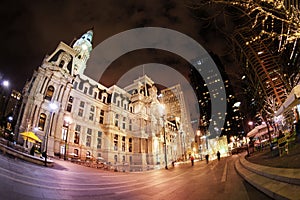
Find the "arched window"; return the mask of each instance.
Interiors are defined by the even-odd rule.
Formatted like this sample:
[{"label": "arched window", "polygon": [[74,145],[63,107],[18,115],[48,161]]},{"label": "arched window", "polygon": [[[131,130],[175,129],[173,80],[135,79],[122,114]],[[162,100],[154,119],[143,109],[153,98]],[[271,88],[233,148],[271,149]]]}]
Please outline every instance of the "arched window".
[{"label": "arched window", "polygon": [[46,92],[45,99],[49,100],[50,101],[51,101],[54,93],[54,88],[52,85],[48,87]]},{"label": "arched window", "polygon": [[45,113],[41,113],[40,116],[38,125],[38,129],[42,131],[44,131],[45,124],[46,120],[46,114]]}]

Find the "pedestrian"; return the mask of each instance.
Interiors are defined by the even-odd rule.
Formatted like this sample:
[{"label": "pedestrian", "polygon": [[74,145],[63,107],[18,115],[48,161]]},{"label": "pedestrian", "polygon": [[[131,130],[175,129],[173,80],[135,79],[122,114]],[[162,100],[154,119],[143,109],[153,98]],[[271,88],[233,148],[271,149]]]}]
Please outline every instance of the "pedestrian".
[{"label": "pedestrian", "polygon": [[192,155],[190,159],[191,159],[191,165],[194,166],[194,157]]},{"label": "pedestrian", "polygon": [[206,162],[208,165],[209,159],[209,155],[207,154],[205,156]]},{"label": "pedestrian", "polygon": [[217,151],[217,156],[219,162],[220,160],[220,153],[221,152]]},{"label": "pedestrian", "polygon": [[175,164],[176,161],[172,161],[172,165],[174,168]]},{"label": "pedestrian", "polygon": [[30,155],[34,156],[35,149],[35,145],[33,145],[30,151]]}]

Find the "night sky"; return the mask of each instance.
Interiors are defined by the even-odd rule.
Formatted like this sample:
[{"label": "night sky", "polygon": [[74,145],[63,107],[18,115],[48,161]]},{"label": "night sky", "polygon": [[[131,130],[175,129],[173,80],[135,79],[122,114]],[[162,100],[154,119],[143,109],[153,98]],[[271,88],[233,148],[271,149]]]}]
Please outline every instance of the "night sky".
[{"label": "night sky", "polygon": [[[138,0],[134,1],[115,1],[117,0],[103,1],[94,0],[86,1],[65,1],[55,0],[31,1],[22,0],[18,1],[3,1],[0,3],[1,31],[2,45],[0,57],[1,61],[1,66],[0,71],[5,79],[9,79],[11,83],[11,87],[20,91],[28,78],[29,80],[34,70],[41,65],[42,61],[46,54],[51,54],[55,49],[60,41],[70,44],[74,38],[78,38],[85,32],[93,27],[94,29],[93,48],[107,38],[123,31],[135,28],[148,26],[169,28],[178,31],[187,35],[200,43],[208,52],[212,52],[220,57],[224,65],[231,65],[232,60],[229,55],[228,46],[226,42],[218,32],[203,22],[196,20],[184,1],[163,1],[156,0],[142,1]],[[186,77],[188,73],[187,63],[178,56],[166,52],[147,50],[140,50],[138,51],[129,53],[117,59],[107,71],[107,76],[100,82],[105,85],[109,86],[115,83],[120,75],[115,71],[121,71],[123,73],[135,66],[150,62],[161,63],[174,68]],[[229,75],[235,70],[228,70]],[[230,28],[230,22],[226,25]]]}]

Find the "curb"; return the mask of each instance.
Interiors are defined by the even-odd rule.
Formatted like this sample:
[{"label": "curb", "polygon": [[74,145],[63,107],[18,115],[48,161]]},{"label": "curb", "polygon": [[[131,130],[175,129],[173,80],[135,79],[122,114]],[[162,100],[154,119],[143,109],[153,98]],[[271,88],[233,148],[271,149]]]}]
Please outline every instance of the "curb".
[{"label": "curb", "polygon": [[[235,163],[235,168],[239,175],[249,183],[259,190],[261,191],[270,197],[274,199],[282,200],[285,199],[300,199],[300,185],[292,183],[293,181],[297,182],[299,181],[297,178],[289,183],[285,181],[291,181],[290,177],[293,174],[289,174],[289,177],[281,175],[275,175],[274,173],[278,170],[284,171],[286,170],[291,171],[286,169],[273,168],[255,164],[246,161],[244,157],[240,157]],[[263,171],[268,170],[270,171]]]}]

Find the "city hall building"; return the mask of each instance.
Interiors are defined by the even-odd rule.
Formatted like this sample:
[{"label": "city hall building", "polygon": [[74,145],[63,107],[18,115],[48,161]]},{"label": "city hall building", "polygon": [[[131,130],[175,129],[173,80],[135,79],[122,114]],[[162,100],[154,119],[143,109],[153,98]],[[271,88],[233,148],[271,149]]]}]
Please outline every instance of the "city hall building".
[{"label": "city hall building", "polygon": [[[138,78],[125,88],[121,88],[116,85],[106,87],[83,74],[92,49],[93,30],[89,30],[70,46],[61,42],[52,54],[45,57],[41,65],[34,73],[31,80],[27,82],[23,90],[23,99],[19,115],[17,127],[19,133],[26,131],[33,131],[42,141],[40,145],[42,151],[47,151],[48,155],[86,160],[102,159],[114,166],[128,166],[126,170],[135,171],[163,167],[175,160],[184,158],[190,153],[191,143],[194,137],[190,123],[189,115],[184,102],[183,94],[179,85],[159,91],[149,76],[145,75]],[[18,143],[24,143],[23,139],[19,134]]]}]

